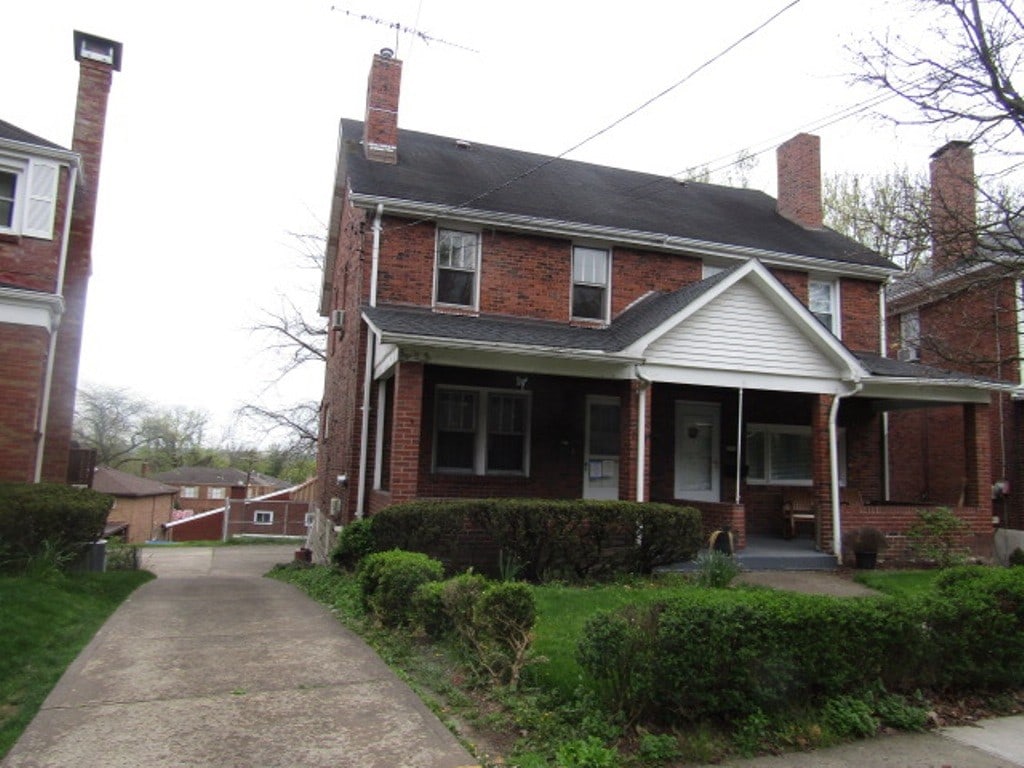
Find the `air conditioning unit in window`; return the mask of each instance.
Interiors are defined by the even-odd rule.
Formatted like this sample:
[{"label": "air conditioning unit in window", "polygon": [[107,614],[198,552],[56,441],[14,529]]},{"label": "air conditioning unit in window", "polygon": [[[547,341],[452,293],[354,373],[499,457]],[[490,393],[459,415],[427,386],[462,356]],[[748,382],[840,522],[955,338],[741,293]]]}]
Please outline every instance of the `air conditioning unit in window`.
[{"label": "air conditioning unit in window", "polygon": [[919,360],[919,353],[916,348],[908,347],[903,347],[897,350],[897,360],[901,362],[915,362]]},{"label": "air conditioning unit in window", "polygon": [[343,336],[344,332],[344,328],[345,310],[337,309],[331,311],[330,320],[330,329],[339,333],[339,336]]}]

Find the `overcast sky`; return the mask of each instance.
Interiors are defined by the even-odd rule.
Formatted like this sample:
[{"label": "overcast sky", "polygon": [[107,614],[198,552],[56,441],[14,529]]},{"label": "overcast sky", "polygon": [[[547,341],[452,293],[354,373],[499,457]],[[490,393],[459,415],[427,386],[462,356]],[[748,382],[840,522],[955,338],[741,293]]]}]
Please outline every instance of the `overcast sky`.
[{"label": "overcast sky", "polygon": [[[50,140],[70,147],[77,72],[71,36],[75,28],[124,43],[123,68],[114,77],[108,114],[80,383],[123,386],[154,402],[204,409],[212,416],[214,440],[231,425],[233,409],[247,402],[273,403],[321,397],[322,373],[294,377],[286,386],[271,385],[277,366],[248,331],[264,307],[276,308],[280,291],[315,308],[318,274],[300,268],[293,234],[322,231],[329,211],[339,117],[363,117],[367,73],[373,53],[390,46],[404,63],[399,122],[401,127],[546,154],[560,154],[679,81],[788,4],[789,0],[633,0],[628,3],[597,0],[490,2],[479,0],[178,0],[172,4],[119,0],[38,0],[5,4],[3,15],[8,34],[0,53],[0,118]],[[827,117],[874,95],[851,85],[852,58],[845,49],[891,27],[906,29],[905,2],[802,0],[745,42],[644,110],[570,154],[569,158],[667,175],[733,158],[742,150],[764,150],[750,184],[774,195],[774,146],[803,129],[822,136],[823,171],[883,173],[899,163],[924,172],[928,154],[948,138],[894,127],[865,115],[818,129]],[[426,40],[359,17],[364,14],[422,32]]]}]

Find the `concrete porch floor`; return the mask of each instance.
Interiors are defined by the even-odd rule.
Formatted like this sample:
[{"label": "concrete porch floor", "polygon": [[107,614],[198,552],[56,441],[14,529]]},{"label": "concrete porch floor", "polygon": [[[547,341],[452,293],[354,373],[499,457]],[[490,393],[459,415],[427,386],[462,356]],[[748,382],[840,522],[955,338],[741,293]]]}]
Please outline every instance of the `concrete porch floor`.
[{"label": "concrete porch floor", "polygon": [[[836,557],[816,550],[812,539],[808,537],[788,539],[768,535],[748,534],[746,538],[747,544],[745,549],[734,555],[744,571],[796,570],[813,571],[834,571],[837,567]],[[670,572],[683,572],[695,570],[694,560],[669,566],[658,570]]]}]

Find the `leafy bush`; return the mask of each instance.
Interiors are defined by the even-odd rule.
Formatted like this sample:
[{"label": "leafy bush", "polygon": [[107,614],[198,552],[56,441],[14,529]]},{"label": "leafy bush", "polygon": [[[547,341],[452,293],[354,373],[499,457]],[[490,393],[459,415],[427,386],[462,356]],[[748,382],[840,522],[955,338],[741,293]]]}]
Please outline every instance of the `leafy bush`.
[{"label": "leafy bush", "polygon": [[564,743],[556,751],[556,759],[560,768],[615,768],[620,764],[618,752],[613,749],[605,747],[600,739],[592,736],[585,739],[576,739]]},{"label": "leafy bush", "polygon": [[483,592],[474,608],[473,623],[477,660],[488,672],[492,678],[516,688],[523,669],[528,661],[528,653],[533,640],[533,630],[536,620],[536,606],[531,590],[524,583],[504,582],[492,585]]},{"label": "leafy bush", "polygon": [[704,550],[698,556],[696,560],[697,571],[696,576],[696,583],[702,587],[715,588],[725,588],[741,573],[741,568],[734,558],[722,552],[714,550]]},{"label": "leafy bush", "polygon": [[111,496],[86,489],[57,484],[0,483],[0,560],[0,566],[9,571],[17,571],[47,551],[59,562],[65,562],[79,552],[83,544],[94,542],[101,537],[113,500]]},{"label": "leafy bush", "polygon": [[935,508],[918,510],[918,519],[908,530],[907,534],[911,549],[918,558],[935,563],[941,568],[962,564],[966,559],[968,552],[962,541],[968,529],[967,523],[947,508]]},{"label": "leafy bush", "polygon": [[106,570],[111,571],[129,571],[138,570],[140,566],[140,549],[138,545],[130,544],[121,538],[112,538],[107,541],[106,548]]},{"label": "leafy bush", "polygon": [[444,576],[441,563],[421,553],[392,550],[372,554],[363,559],[358,572],[358,580],[364,608],[374,614],[384,626],[393,627],[409,625],[413,618],[413,608],[412,597],[417,587],[426,582],[439,580]]},{"label": "leafy bush", "polygon": [[481,572],[495,574],[500,560],[504,577],[515,571],[534,581],[555,577],[588,578],[619,572],[649,573],[657,566],[692,558],[700,547],[702,536],[700,513],[694,509],[661,504],[530,499],[489,499],[446,502],[412,502],[385,508],[374,517],[374,538],[379,549],[397,548],[424,552],[444,561],[451,569],[471,567]]},{"label": "leafy bush", "polygon": [[834,734],[843,738],[856,738],[870,736],[875,734],[879,724],[875,717],[871,706],[861,698],[850,696],[840,696],[828,699],[823,708],[823,717],[825,722]]},{"label": "leafy bush", "polygon": [[365,518],[350,522],[342,528],[331,554],[331,561],[335,567],[345,570],[355,570],[363,559],[367,556],[378,550],[373,533],[373,518]]},{"label": "leafy bush", "polygon": [[432,640],[438,640],[451,632],[453,625],[451,620],[444,607],[444,592],[445,582],[437,581],[429,581],[418,586],[413,593],[411,606],[413,623],[423,628],[428,638]]},{"label": "leafy bush", "polygon": [[874,700],[874,711],[882,725],[888,727],[906,731],[922,731],[926,729],[929,719],[928,714],[929,710],[920,702],[916,704],[899,695],[883,693]]},{"label": "leafy bush", "polygon": [[1008,558],[1008,565],[1013,567],[1020,566],[1024,566],[1024,549],[1017,547],[1010,554]]},{"label": "leafy bush", "polygon": [[662,764],[675,760],[681,755],[677,738],[670,734],[663,734],[641,733],[637,750],[638,757],[645,765]]}]

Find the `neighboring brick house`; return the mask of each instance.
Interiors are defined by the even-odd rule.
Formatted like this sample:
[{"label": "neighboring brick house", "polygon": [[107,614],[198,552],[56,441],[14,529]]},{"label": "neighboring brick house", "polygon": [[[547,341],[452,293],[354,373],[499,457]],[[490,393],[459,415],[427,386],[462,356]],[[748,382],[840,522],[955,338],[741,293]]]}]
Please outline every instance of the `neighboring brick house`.
[{"label": "neighboring brick house", "polygon": [[[1021,286],[1019,274],[1019,241],[1016,237],[1008,260],[998,232],[987,232],[979,242],[973,150],[966,142],[952,141],[935,152],[930,160],[932,254],[929,263],[897,279],[887,292],[888,334],[892,356],[1021,385]],[[962,472],[964,445],[958,438],[963,430],[962,412],[938,404],[931,408],[889,416],[892,498],[954,505],[960,500],[966,480]],[[1002,526],[1024,528],[1024,504],[1021,447],[1022,403],[1009,392],[996,393],[991,411],[989,437],[991,459],[990,484],[994,512]]]},{"label": "neighboring brick house", "polygon": [[[698,505],[708,526],[733,525],[742,546],[747,533],[782,535],[784,493],[798,487],[811,499],[818,547],[836,552],[840,530],[870,521],[896,536],[906,530],[914,510],[886,506],[882,413],[945,401],[962,411],[968,445],[960,472],[970,479],[962,510],[979,545],[992,538],[987,439],[990,391],[983,382],[883,356],[883,285],[898,269],[876,253],[822,226],[819,139],[802,133],[779,148],[779,200],[751,190],[688,182],[397,129],[401,63],[384,50],[372,60],[365,121],[342,120],[320,308],[330,328],[318,464],[322,507],[341,523],[409,499],[498,496],[651,500]],[[842,486],[856,503],[840,505]]]},{"label": "neighboring brick house", "polygon": [[223,507],[228,499],[246,499],[260,496],[287,488],[287,482],[259,473],[231,468],[199,467],[182,467],[149,475],[152,479],[175,487],[177,492],[176,502],[179,508],[199,513]]},{"label": "neighboring brick house", "polygon": [[100,465],[95,471],[93,479],[93,490],[114,496],[114,504],[108,517],[107,528],[122,527],[126,530],[125,537],[129,543],[141,543],[160,537],[163,525],[171,520],[174,510],[174,500],[179,488]]},{"label": "neighboring brick house", "polygon": [[[88,279],[91,271],[91,248],[107,102],[113,71],[120,69],[122,44],[75,31],[74,54],[80,69],[71,151],[0,120],[0,481],[68,482],[69,449]],[[8,61],[9,72],[16,65]]]}]

